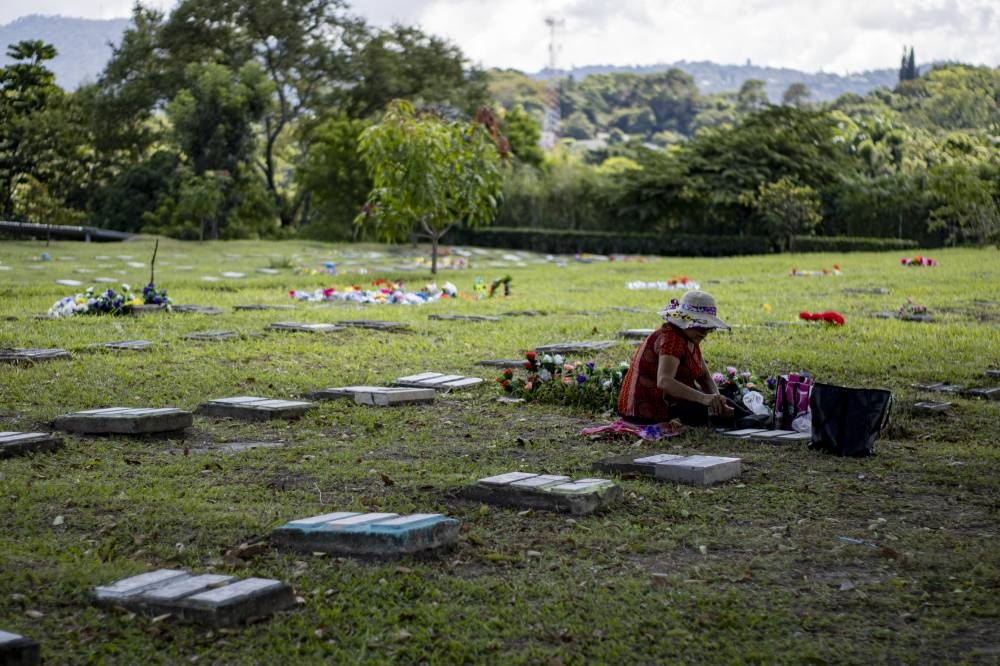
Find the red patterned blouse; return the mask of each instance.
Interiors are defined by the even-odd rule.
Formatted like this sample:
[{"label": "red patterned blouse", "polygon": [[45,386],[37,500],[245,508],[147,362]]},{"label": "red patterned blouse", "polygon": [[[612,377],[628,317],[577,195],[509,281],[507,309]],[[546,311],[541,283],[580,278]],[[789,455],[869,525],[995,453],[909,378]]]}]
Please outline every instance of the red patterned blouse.
[{"label": "red patterned blouse", "polygon": [[696,344],[692,352],[688,347],[688,341],[679,328],[665,322],[661,327],[648,336],[635,353],[623,382],[619,397],[618,414],[627,420],[640,420],[646,422],[661,422],[669,420],[669,410],[664,394],[656,385],[656,380],[660,355],[676,356],[680,362],[675,377],[679,382],[697,389],[695,382],[703,373],[703,362],[700,347]]}]

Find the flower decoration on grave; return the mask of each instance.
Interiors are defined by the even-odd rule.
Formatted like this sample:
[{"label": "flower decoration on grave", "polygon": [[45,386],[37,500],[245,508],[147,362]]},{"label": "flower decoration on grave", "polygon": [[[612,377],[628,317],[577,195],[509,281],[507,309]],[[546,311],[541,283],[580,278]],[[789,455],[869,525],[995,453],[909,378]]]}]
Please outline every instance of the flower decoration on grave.
[{"label": "flower decoration on grave", "polygon": [[835,311],[830,311],[814,313],[804,311],[799,313],[799,318],[806,321],[813,321],[822,322],[836,326],[843,326],[845,322],[844,317]]},{"label": "flower decoration on grave", "polygon": [[[109,288],[98,291],[92,286],[84,292],[62,298],[49,309],[48,316],[53,317],[67,317],[79,314],[101,314],[120,315],[130,313],[134,306],[146,304],[143,297],[132,293],[130,285],[122,284],[119,290]],[[155,285],[151,285],[156,298],[165,298],[168,305],[170,300],[166,297],[166,291],[155,292]]]},{"label": "flower decoration on grave", "polygon": [[632,290],[643,290],[647,289],[654,290],[698,290],[700,287],[699,283],[692,280],[685,274],[680,276],[674,276],[666,280],[660,281],[635,281],[626,283],[626,288]]},{"label": "flower decoration on grave", "polygon": [[369,290],[357,284],[342,288],[332,287],[310,291],[290,290],[289,295],[292,299],[302,301],[335,301],[371,304],[421,304],[459,295],[457,289],[451,282],[446,282],[439,288],[436,283],[425,285],[422,289],[414,291],[407,289],[402,281],[393,281],[380,278],[373,281]]},{"label": "flower decoration on grave", "polygon": [[160,305],[169,309],[172,301],[164,288],[158,289],[152,282],[143,287],[142,298],[143,304],[150,305]]},{"label": "flower decoration on grave", "polygon": [[724,372],[714,372],[711,377],[722,395],[737,400],[750,391],[756,391],[767,397],[768,392],[773,386],[775,380],[770,376],[763,382],[753,370],[741,370],[733,366],[727,366]]},{"label": "flower decoration on grave", "polygon": [[534,351],[527,351],[520,369],[505,368],[496,380],[505,394],[533,401],[576,406],[597,410],[615,409],[621,384],[628,367],[627,361],[599,368],[595,361],[568,363],[561,354],[545,354],[540,356]]},{"label": "flower decoration on grave", "polygon": [[916,255],[912,257],[903,257],[900,261],[902,266],[937,266],[938,262],[932,258],[919,255]]},{"label": "flower decoration on grave", "polygon": [[919,321],[928,319],[930,316],[930,312],[926,306],[914,302],[913,299],[908,297],[906,303],[898,310],[898,318],[905,320],[910,320]]},{"label": "flower decoration on grave", "polygon": [[793,266],[790,272],[790,276],[797,277],[835,276],[843,275],[839,264],[834,264],[829,269],[824,267],[819,270],[800,270]]}]

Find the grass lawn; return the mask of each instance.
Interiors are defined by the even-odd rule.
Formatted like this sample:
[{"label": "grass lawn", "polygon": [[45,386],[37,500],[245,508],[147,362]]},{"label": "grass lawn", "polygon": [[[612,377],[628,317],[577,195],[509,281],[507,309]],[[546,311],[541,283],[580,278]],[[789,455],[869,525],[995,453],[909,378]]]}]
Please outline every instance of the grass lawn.
[{"label": "grass lawn", "polygon": [[[0,629],[40,640],[47,663],[748,663],[1000,663],[1000,403],[957,398],[947,414],[916,414],[913,402],[939,397],[910,388],[915,382],[935,380],[978,386],[999,385],[984,370],[1000,366],[1000,256],[996,249],[935,250],[936,267],[902,267],[899,254],[791,255],[735,258],[557,262],[525,253],[519,266],[499,251],[471,255],[469,270],[440,272],[463,296],[421,306],[296,303],[294,312],[232,310],[239,303],[289,304],[288,291],[371,283],[374,278],[400,278],[414,288],[431,281],[427,268],[401,271],[419,252],[408,247],[338,246],[301,242],[160,243],[155,280],[177,303],[219,306],[222,315],[166,313],[138,316],[35,319],[59,299],[108,276],[139,288],[148,281],[152,239],[115,244],[0,242],[0,346],[70,349],[72,358],[0,367],[0,431],[46,431],[60,414],[107,406],[195,407],[205,399],[242,395],[293,398],[322,387],[378,383],[429,370],[484,377],[482,386],[441,396],[434,405],[379,409],[325,401],[297,422],[248,423],[199,417],[183,435],[68,437],[61,452],[0,461]],[[702,347],[711,368],[751,368],[761,374],[805,368],[821,382],[892,389],[896,401],[891,424],[872,459],[841,459],[794,446],[731,441],[701,429],[660,443],[592,440],[577,435],[581,427],[610,420],[610,415],[539,404],[498,404],[497,370],[475,365],[482,358],[514,358],[542,343],[614,339],[618,330],[658,326],[657,310],[680,293],[625,289],[627,281],[655,281],[685,274],[715,295],[733,333],[711,335]],[[591,463],[613,455],[664,453],[736,455],[744,460],[740,480],[705,489],[623,477],[624,501],[604,514],[582,517],[482,506],[457,500],[455,491],[478,478],[514,470],[588,476]],[[298,608],[237,630],[209,631],[176,621],[96,609],[89,604],[89,588],[152,569],[171,568],[288,580],[301,600]],[[463,523],[458,547],[440,557],[373,562],[264,549],[240,558],[239,545],[267,540],[270,530],[289,520],[340,510],[447,513]],[[274,321],[336,322],[347,318],[405,321],[407,332],[349,329],[326,334],[265,332]],[[909,297],[933,311],[933,324],[876,319],[870,313],[898,309]],[[478,322],[428,320],[435,313],[494,315],[511,310],[541,310],[545,315]],[[474,276],[488,281],[510,274],[512,296],[472,300]],[[848,320],[843,328],[797,323],[798,312],[832,310]],[[92,348],[93,343],[132,339],[155,342],[148,352],[113,352]],[[216,342],[188,341],[185,334],[210,329],[236,330],[239,338]],[[633,348],[623,341],[591,358],[601,364],[628,360]],[[284,447],[223,452],[228,442],[281,441]],[[295,267],[319,268],[335,260],[342,275],[294,275]],[[789,271],[829,268],[838,263],[843,276],[791,277]],[[847,294],[845,288],[887,287],[890,294]],[[84,287],[58,286],[57,279],[79,279]],[[865,540],[878,548],[842,541],[840,535]]]}]

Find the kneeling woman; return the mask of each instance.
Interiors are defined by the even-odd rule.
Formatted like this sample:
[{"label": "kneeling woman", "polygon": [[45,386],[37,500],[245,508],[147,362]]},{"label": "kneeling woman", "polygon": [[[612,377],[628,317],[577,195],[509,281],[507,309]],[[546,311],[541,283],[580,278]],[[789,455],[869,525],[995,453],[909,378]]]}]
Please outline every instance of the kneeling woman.
[{"label": "kneeling woman", "polygon": [[636,352],[624,379],[619,397],[618,411],[623,420],[644,425],[678,419],[686,425],[707,425],[712,417],[720,417],[722,421],[732,422],[735,407],[743,415],[749,413],[720,394],[702,357],[700,344],[710,332],[716,329],[729,329],[728,325],[717,317],[716,301],[709,293],[689,290],[680,301],[674,300],[660,314],[665,323],[645,339]]}]

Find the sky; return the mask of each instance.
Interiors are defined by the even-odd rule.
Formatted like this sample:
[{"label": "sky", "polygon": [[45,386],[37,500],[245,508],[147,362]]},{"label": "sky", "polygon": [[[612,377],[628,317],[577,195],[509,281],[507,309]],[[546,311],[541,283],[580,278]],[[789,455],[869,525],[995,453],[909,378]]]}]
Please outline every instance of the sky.
[{"label": "sky", "polygon": [[[373,24],[387,26],[395,22],[418,26],[426,32],[441,36],[458,45],[471,61],[483,67],[513,68],[532,73],[549,65],[551,32],[545,18],[555,19],[555,65],[562,69],[591,65],[645,65],[706,60],[724,64],[752,64],[842,74],[873,69],[898,68],[904,46],[914,46],[917,65],[941,60],[997,67],[1000,63],[1000,0],[348,0],[352,10]],[[26,14],[47,14],[104,19],[130,16],[132,0],[0,0],[0,26]],[[145,5],[170,10],[176,0],[142,0]]]}]

